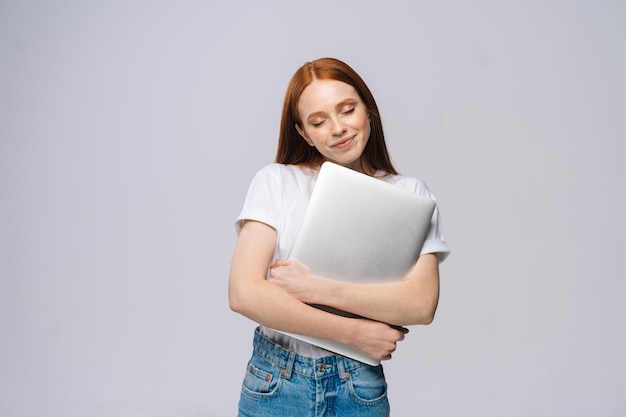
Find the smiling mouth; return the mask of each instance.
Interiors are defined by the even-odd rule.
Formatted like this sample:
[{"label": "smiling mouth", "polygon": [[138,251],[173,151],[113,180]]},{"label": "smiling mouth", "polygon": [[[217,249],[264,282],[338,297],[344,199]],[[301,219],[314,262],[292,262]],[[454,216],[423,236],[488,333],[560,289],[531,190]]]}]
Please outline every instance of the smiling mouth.
[{"label": "smiling mouth", "polygon": [[331,146],[332,147],[341,149],[346,147],[350,145],[356,136],[357,135],[352,135]]}]

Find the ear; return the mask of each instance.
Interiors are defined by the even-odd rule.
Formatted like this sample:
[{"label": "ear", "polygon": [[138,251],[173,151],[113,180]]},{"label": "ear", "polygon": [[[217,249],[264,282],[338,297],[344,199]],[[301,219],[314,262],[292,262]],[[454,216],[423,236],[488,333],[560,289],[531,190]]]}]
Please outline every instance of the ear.
[{"label": "ear", "polygon": [[296,129],[299,134],[309,145],[310,146],[314,146],[313,142],[308,138],[306,134],[296,122],[295,127]]}]

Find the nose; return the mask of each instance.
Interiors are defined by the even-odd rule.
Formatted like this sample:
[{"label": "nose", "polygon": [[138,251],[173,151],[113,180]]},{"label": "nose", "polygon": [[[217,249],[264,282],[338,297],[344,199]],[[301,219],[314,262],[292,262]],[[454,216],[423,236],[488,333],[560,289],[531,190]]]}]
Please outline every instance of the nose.
[{"label": "nose", "polygon": [[344,126],[338,118],[334,118],[330,120],[332,124],[331,126],[333,135],[338,136],[342,135],[346,130],[345,126]]}]

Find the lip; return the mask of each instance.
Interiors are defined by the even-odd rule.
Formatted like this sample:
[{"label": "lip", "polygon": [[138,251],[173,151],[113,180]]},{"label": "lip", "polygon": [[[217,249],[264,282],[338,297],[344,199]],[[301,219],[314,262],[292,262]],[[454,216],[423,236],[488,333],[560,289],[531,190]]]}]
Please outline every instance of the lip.
[{"label": "lip", "polygon": [[336,143],[330,146],[333,148],[342,149],[343,149],[350,146],[357,135],[355,134],[342,139]]}]

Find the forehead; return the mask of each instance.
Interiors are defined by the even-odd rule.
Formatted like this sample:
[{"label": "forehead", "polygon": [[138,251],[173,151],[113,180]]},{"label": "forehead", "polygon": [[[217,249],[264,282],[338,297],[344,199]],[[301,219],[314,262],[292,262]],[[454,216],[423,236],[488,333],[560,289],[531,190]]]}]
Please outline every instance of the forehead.
[{"label": "forehead", "polygon": [[361,101],[359,96],[355,89],[350,85],[340,81],[332,80],[315,80],[308,86],[304,90],[298,102],[298,109],[303,116],[312,112],[332,110],[338,104],[347,99],[352,99]]}]

